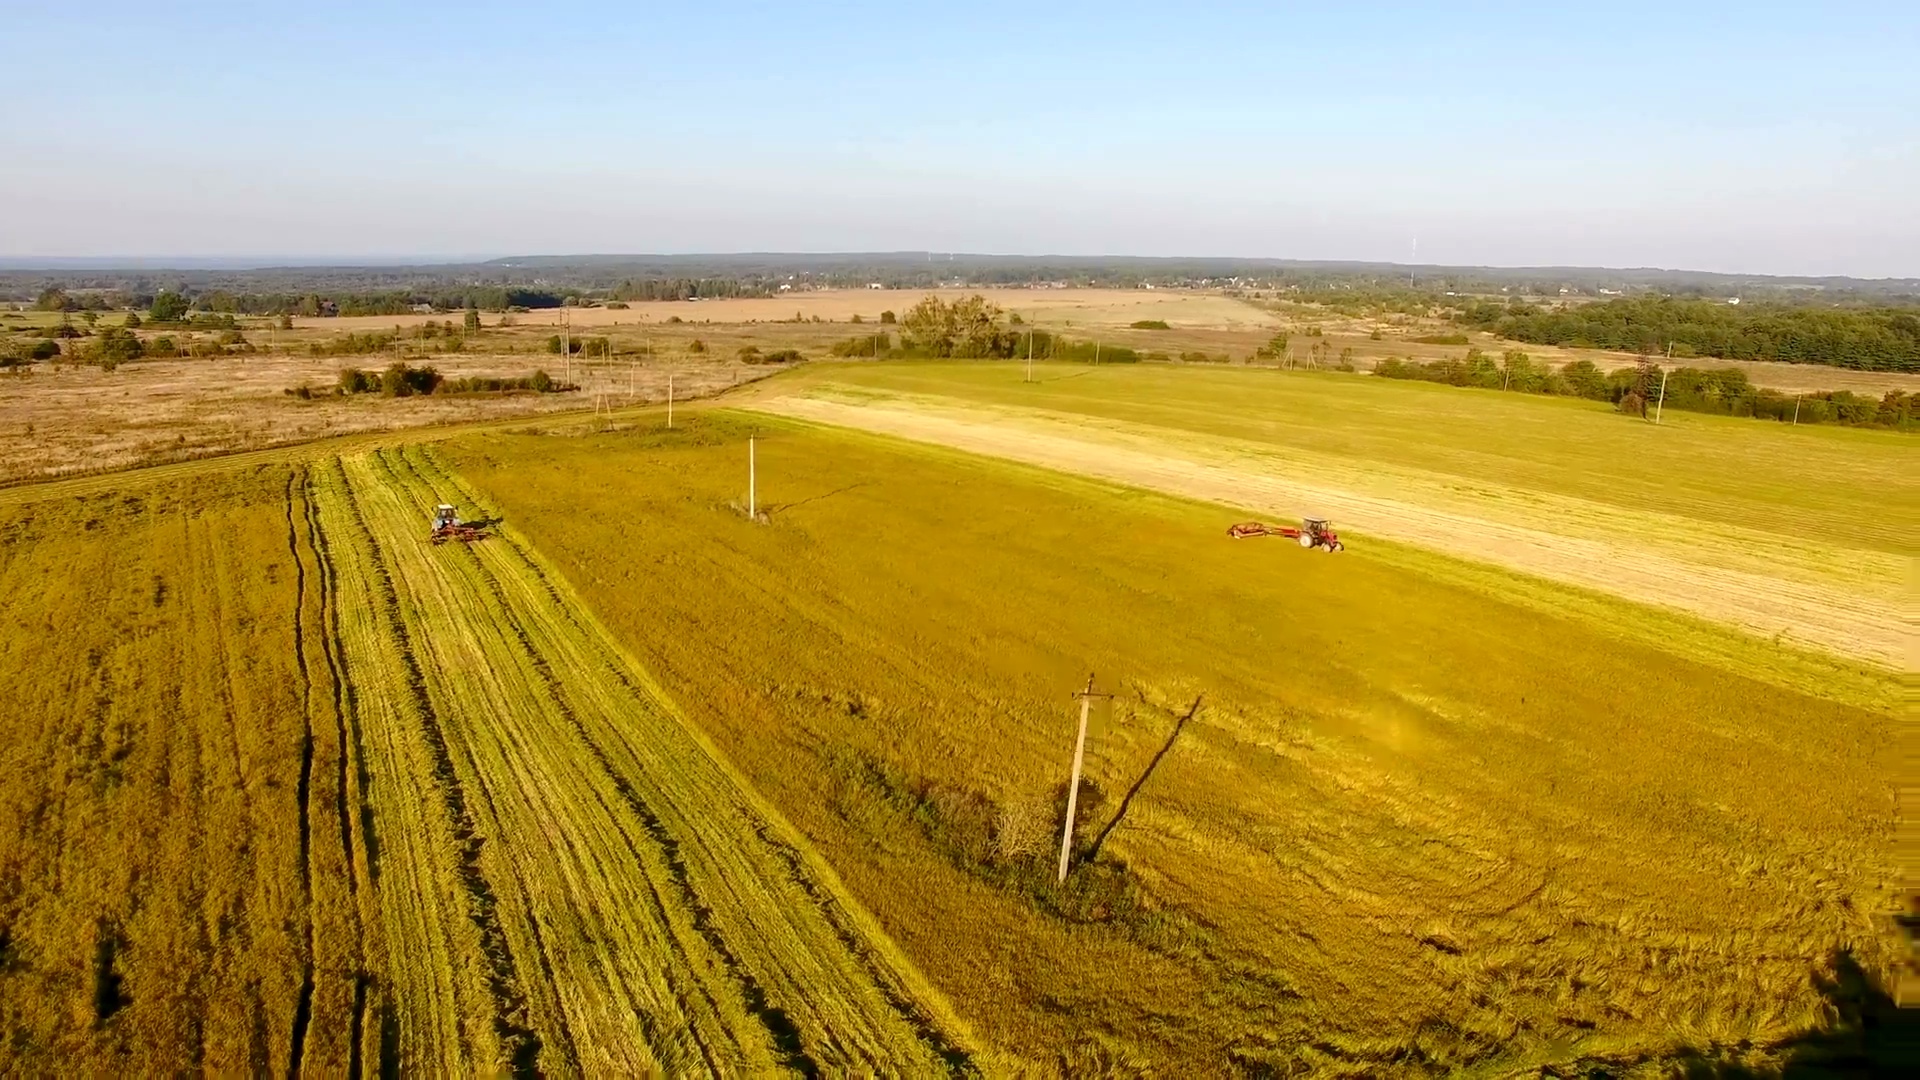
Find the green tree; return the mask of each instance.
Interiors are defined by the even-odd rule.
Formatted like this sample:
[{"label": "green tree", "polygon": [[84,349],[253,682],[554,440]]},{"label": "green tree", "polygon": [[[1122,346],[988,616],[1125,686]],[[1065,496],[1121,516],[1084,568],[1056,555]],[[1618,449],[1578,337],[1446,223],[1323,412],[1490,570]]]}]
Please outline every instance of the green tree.
[{"label": "green tree", "polygon": [[189,303],[183,295],[169,291],[163,291],[156,295],[150,307],[149,320],[160,323],[177,323],[185,320],[189,309]]},{"label": "green tree", "polygon": [[35,306],[40,311],[72,311],[78,306],[63,288],[56,286],[49,286],[39,294]]},{"label": "green tree", "polygon": [[464,331],[470,334],[477,333],[481,330],[481,317],[478,308],[470,302],[465,310],[463,318]]}]

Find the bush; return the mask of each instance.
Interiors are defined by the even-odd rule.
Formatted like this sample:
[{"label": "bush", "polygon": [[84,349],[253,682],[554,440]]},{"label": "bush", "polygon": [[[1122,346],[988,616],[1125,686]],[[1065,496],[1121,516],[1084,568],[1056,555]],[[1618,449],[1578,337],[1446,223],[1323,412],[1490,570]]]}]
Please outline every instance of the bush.
[{"label": "bush", "polygon": [[701,339],[694,339],[687,345],[687,352],[694,354],[705,354],[708,350],[707,345]]},{"label": "bush", "polygon": [[1426,344],[1463,346],[1469,344],[1469,338],[1465,333],[1427,334],[1410,339],[1417,343]]},{"label": "bush", "polygon": [[891,342],[887,334],[863,335],[835,343],[830,349],[832,355],[840,357],[878,357],[890,349]]},{"label": "bush", "polygon": [[42,340],[34,343],[26,349],[26,356],[31,361],[43,361],[57,358],[60,354],[60,346],[52,340]]},{"label": "bush", "polygon": [[91,349],[92,357],[103,366],[110,369],[121,363],[139,359],[145,354],[143,343],[133,332],[122,328],[109,328],[101,332]]},{"label": "bush", "polygon": [[378,380],[366,372],[356,368],[343,368],[337,374],[337,392],[343,396],[371,392],[378,388]]},{"label": "bush", "polygon": [[415,368],[397,360],[383,372],[380,378],[380,388],[384,397],[402,397],[431,394],[441,382],[441,375],[432,367]]},{"label": "bush", "polygon": [[891,310],[885,310],[880,315],[880,322],[885,325],[892,325],[897,323],[896,313]]},{"label": "bush", "polygon": [[129,312],[123,324],[126,329],[138,329],[143,323],[137,312]]},{"label": "bush", "polygon": [[1130,328],[1140,330],[1170,330],[1169,324],[1163,320],[1138,320],[1130,324]]},{"label": "bush", "polygon": [[630,305],[623,301],[614,300],[605,302],[604,307],[611,310],[629,310]]}]

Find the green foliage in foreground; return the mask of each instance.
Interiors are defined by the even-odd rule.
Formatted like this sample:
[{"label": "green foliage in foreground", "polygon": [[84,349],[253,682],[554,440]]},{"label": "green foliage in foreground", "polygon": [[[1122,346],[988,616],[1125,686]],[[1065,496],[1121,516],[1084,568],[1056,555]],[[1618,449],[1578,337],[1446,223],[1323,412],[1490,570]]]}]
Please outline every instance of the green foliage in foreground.
[{"label": "green foliage in foreground", "polygon": [[1518,302],[1507,305],[1485,302],[1468,306],[1459,317],[1462,322],[1516,340],[1540,344],[1592,347],[1656,354],[1672,346],[1677,358],[1707,357],[1828,365],[1862,370],[1920,372],[1920,313],[1897,309],[1831,309],[1769,305],[1738,305],[1702,300],[1625,298],[1555,310]]},{"label": "green foliage in foreground", "polygon": [[[1879,400],[1847,391],[1817,391],[1793,395],[1753,385],[1741,369],[1678,367],[1666,373],[1664,409],[1749,417],[1804,424],[1832,423],[1913,431],[1920,413],[1920,395],[1888,390]],[[1652,362],[1607,374],[1587,360],[1574,361],[1557,370],[1534,362],[1522,351],[1507,351],[1499,362],[1475,349],[1462,358],[1420,362],[1388,357],[1373,372],[1384,378],[1433,382],[1447,385],[1577,397],[1611,402],[1633,415],[1645,415],[1658,405],[1664,368]]]}]

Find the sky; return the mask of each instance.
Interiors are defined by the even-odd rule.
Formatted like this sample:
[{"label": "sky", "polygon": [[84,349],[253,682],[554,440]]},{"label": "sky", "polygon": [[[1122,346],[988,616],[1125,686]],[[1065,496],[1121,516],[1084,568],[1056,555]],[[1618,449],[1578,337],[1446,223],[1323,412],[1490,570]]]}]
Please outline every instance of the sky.
[{"label": "sky", "polygon": [[1791,275],[1920,276],[1920,3],[1597,3],[1580,5],[1188,3],[567,3],[254,4],[101,0],[77,6],[0,1],[0,257],[259,257],[265,260],[443,259],[520,254],[930,250],[1014,254],[1201,255],[1493,265],[1645,266]]}]

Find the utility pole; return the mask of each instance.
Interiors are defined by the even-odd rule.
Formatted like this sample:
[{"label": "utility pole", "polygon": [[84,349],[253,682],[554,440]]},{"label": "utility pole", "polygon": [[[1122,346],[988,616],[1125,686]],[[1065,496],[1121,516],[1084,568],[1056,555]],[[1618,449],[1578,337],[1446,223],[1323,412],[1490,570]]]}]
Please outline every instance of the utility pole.
[{"label": "utility pole", "polygon": [[750,437],[749,442],[749,519],[753,521],[757,517],[756,487],[755,438]]},{"label": "utility pole", "polygon": [[1084,750],[1091,700],[1096,697],[1107,698],[1112,695],[1094,693],[1094,676],[1090,673],[1085,690],[1074,695],[1080,702],[1079,724],[1074,753],[1066,814],[1062,837],[1057,882],[1064,885],[1069,867],[1074,821],[1077,808],[1077,793],[1083,764]]},{"label": "utility pole", "polygon": [[1096,341],[1096,351],[1094,361],[1096,367],[1099,362],[1099,357],[1101,344],[1097,338]]},{"label": "utility pole", "polygon": [[1031,383],[1033,380],[1033,374],[1032,369],[1034,354],[1034,332],[1031,327],[1029,330],[1029,350],[1027,355],[1026,376],[1026,382]]},{"label": "utility pole", "polygon": [[1672,352],[1672,345],[1670,341],[1666,354],[1669,366],[1663,368],[1662,378],[1656,410],[1655,423],[1659,423],[1662,415],[1665,391],[1667,386],[1667,381],[1670,374],[1670,364]]},{"label": "utility pole", "polygon": [[1795,408],[1792,425],[1797,426],[1798,417],[1802,398],[1802,394],[1797,393],[1795,400]]},{"label": "utility pole", "polygon": [[670,371],[669,380],[667,406],[667,429],[673,429],[674,377]]},{"label": "utility pole", "polygon": [[566,378],[569,383],[574,382],[573,378],[570,342],[570,312],[563,302],[561,317],[562,339],[562,352],[565,363]]}]

